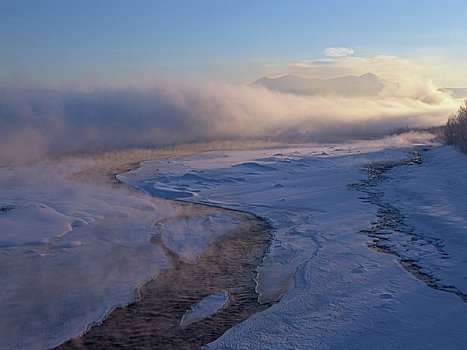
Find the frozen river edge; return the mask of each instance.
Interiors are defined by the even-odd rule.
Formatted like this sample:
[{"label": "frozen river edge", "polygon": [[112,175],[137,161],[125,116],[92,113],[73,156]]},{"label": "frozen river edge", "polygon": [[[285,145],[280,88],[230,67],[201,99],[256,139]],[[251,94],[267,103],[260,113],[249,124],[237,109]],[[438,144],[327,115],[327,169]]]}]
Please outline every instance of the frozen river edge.
[{"label": "frozen river edge", "polygon": [[[270,241],[269,226],[256,216],[236,210],[221,209],[211,206],[160,199],[109,181],[106,171],[86,171],[93,163],[73,160],[0,169],[1,194],[0,213],[0,272],[3,282],[0,291],[2,298],[0,325],[0,349],[21,348],[41,349],[50,348],[80,334],[108,317],[116,307],[141,303],[145,295],[157,295],[151,303],[160,305],[178,298],[178,312],[161,312],[161,318],[178,333],[183,316],[187,313],[190,324],[184,325],[184,348],[194,348],[214,339],[229,327],[268,305],[258,305],[255,279],[258,267]],[[145,344],[154,332],[141,335],[141,330],[132,328],[133,334],[124,340],[134,343],[134,339]],[[225,305],[216,307],[215,298],[208,298],[221,292],[229,293]],[[166,347],[177,341],[177,337],[165,332],[161,338]],[[158,290],[157,283],[145,283],[159,278],[167,282]],[[76,181],[77,170],[81,175],[84,168],[87,173]],[[191,309],[203,299],[202,308]],[[104,174],[107,180],[99,181]],[[147,322],[149,328],[153,323]]]},{"label": "frozen river edge", "polygon": [[[152,280],[139,288],[139,300],[128,305],[117,308],[109,313],[102,322],[89,328],[84,334],[60,345],[56,349],[97,349],[118,347],[131,348],[183,349],[196,349],[216,339],[228,329],[252,315],[265,309],[270,305],[261,305],[257,302],[258,296],[256,289],[256,270],[263,258],[270,241],[269,227],[265,222],[250,214],[209,207],[203,205],[187,203],[177,203],[190,208],[199,215],[208,215],[214,211],[225,211],[241,220],[240,224],[233,230],[212,241],[205,246],[196,261],[185,261],[178,252],[167,247],[160,233],[156,232],[151,239],[152,243],[162,248],[170,264],[168,268],[163,270]],[[224,302],[220,305],[215,296],[223,294]],[[205,311],[201,310],[198,304],[203,305]]]},{"label": "frozen river edge", "polygon": [[[401,163],[411,161],[411,152],[426,143],[414,140],[400,146],[395,138],[380,141],[360,142],[343,145],[306,146],[279,150],[216,152],[196,156],[173,158],[168,162],[158,161],[144,163],[137,172],[126,177],[125,181],[131,182],[135,175],[143,188],[172,195],[183,194],[183,200],[218,205],[225,207],[246,210],[268,219],[274,227],[274,239],[271,249],[259,271],[259,289],[263,300],[281,295],[280,302],[227,331],[221,338],[206,347],[215,349],[296,348],[347,348],[348,344],[354,344],[356,348],[389,349],[400,347],[420,349],[446,347],[463,350],[467,340],[461,325],[467,316],[465,303],[456,295],[428,288],[418,275],[409,274],[396,256],[384,254],[367,248],[373,244],[373,237],[358,234],[367,231],[378,218],[378,206],[363,198],[361,192],[350,190],[348,185],[363,180],[367,175],[360,170],[370,164]],[[393,203],[408,219],[408,223],[419,230],[419,224],[410,221],[419,215],[418,198],[422,199],[443,179],[435,172],[439,165],[430,163],[430,154],[436,155],[438,148],[426,152],[427,161],[419,169],[430,177],[426,183],[417,184],[417,176],[411,181],[412,189],[400,191],[392,180],[378,184],[389,202]],[[405,242],[395,233],[394,246],[406,247],[411,243],[421,262],[432,247],[422,240]],[[411,170],[401,166],[386,174],[391,179],[400,179],[400,184],[411,175]],[[461,281],[465,272],[445,269],[438,273],[448,279],[458,273]],[[434,256],[426,260],[422,271],[438,265],[440,261]],[[447,261],[465,260],[465,255],[453,254]],[[456,151],[443,149],[447,158],[457,157]],[[422,229],[419,236],[430,237]],[[400,200],[405,193],[408,198],[405,202]],[[453,236],[445,236],[447,245]],[[410,212],[403,207],[411,203]],[[413,197],[414,189],[421,193]]]},{"label": "frozen river edge", "polygon": [[[401,140],[396,138],[331,145],[308,145],[279,149],[210,152],[189,156],[144,162],[132,171],[119,175],[119,179],[131,187],[175,196],[182,195],[183,201],[204,204],[205,212],[197,212],[201,206],[155,198],[139,192],[68,181],[68,175],[83,167],[77,163],[47,164],[5,169],[0,172],[2,202],[0,215],[2,234],[2,316],[0,331],[10,337],[3,337],[0,348],[45,348],[78,333],[93,320],[98,320],[114,305],[126,305],[134,300],[137,286],[177,264],[194,265],[201,259],[205,249],[240,227],[247,212],[266,219],[272,228],[273,240],[255,275],[260,300],[268,305],[275,299],[280,301],[227,330],[221,337],[206,346],[215,349],[349,348],[378,349],[408,348],[419,349],[464,349],[467,339],[464,326],[467,321],[466,303],[458,296],[467,290],[467,266],[465,230],[467,223],[467,191],[465,158],[449,146],[422,151],[423,162],[417,165],[394,166],[384,172],[384,179],[370,189],[383,205],[371,201],[372,194],[356,191],[348,186],[365,180],[368,174],[360,170],[367,166],[410,161],[412,152],[422,144],[431,145],[428,140]],[[213,319],[228,308],[232,293],[224,288],[213,288],[179,310],[178,326],[184,327],[182,320],[187,314],[190,326]],[[377,225],[388,210],[403,218],[403,227]],[[429,276],[440,286],[454,287],[459,293],[431,288],[423,276]],[[400,260],[417,264],[417,275],[408,272]],[[144,327],[136,327],[133,334],[145,333]],[[137,337],[128,334],[127,341],[137,342]],[[215,206],[234,210],[230,215]],[[397,254],[380,254],[381,249]],[[170,261],[171,251],[177,259]]]}]

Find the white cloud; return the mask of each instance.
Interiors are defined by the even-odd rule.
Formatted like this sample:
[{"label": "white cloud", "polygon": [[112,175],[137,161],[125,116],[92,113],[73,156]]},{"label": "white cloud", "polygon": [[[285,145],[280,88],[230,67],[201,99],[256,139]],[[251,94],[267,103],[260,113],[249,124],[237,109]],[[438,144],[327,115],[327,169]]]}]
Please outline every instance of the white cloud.
[{"label": "white cloud", "polygon": [[326,48],[323,52],[325,56],[334,58],[335,57],[343,57],[351,55],[354,53],[354,49],[352,48],[338,47],[328,47],[330,48]]}]

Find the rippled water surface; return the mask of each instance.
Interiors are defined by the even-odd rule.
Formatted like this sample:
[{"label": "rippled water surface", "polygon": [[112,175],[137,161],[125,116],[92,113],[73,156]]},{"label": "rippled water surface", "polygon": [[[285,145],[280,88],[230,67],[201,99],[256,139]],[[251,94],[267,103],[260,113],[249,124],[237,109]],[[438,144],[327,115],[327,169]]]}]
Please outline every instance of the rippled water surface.
[{"label": "rippled water surface", "polygon": [[[255,290],[256,269],[262,260],[270,240],[269,228],[266,223],[250,214],[238,213],[244,222],[235,230],[208,245],[196,263],[190,264],[183,261],[177,254],[166,247],[157,233],[152,237],[151,242],[163,248],[172,267],[162,272],[153,280],[142,287],[140,291],[140,300],[125,307],[116,308],[101,324],[93,326],[83,335],[61,344],[57,349],[102,349],[107,348],[195,349],[216,339],[228,329],[244,320],[253,314],[266,309],[269,305],[260,305],[257,301],[258,296]],[[179,326],[185,312],[193,305],[205,297],[222,290],[227,291],[229,296],[227,304],[214,315],[184,327]]]}]

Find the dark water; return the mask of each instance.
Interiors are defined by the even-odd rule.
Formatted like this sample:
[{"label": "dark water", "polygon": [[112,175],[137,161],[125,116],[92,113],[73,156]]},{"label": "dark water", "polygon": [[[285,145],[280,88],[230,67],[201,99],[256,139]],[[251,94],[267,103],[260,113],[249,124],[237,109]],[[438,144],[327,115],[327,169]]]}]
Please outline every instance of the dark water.
[{"label": "dark water", "polygon": [[[92,327],[83,335],[61,344],[57,349],[101,349],[114,348],[137,349],[196,349],[218,338],[227,330],[252,315],[269,307],[258,304],[255,286],[256,269],[262,260],[270,241],[269,227],[265,222],[249,214],[243,213],[235,213],[243,218],[243,223],[235,230],[209,245],[195,264],[189,264],[182,261],[177,254],[164,246],[158,234],[153,236],[152,243],[159,245],[163,248],[172,267],[162,272],[153,280],[142,287],[140,291],[140,300],[125,307],[116,308],[101,324]],[[229,300],[226,306],[213,316],[181,328],[179,325],[183,315],[191,306],[205,297],[225,289],[229,294]]]}]

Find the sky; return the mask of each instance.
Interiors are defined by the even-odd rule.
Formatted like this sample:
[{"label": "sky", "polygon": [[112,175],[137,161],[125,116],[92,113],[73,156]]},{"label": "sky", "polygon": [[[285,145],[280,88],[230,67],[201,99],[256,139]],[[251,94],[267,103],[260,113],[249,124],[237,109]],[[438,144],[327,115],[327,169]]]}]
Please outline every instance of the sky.
[{"label": "sky", "polygon": [[[375,60],[391,58],[410,63],[441,86],[467,86],[467,74],[464,70],[467,56],[465,16],[467,12],[467,2],[459,0],[440,1],[428,0],[356,1],[334,0],[320,1],[298,0],[257,1],[233,0],[162,1],[158,0],[68,0],[0,0],[0,77],[22,76],[48,82],[67,82],[79,79],[93,79],[111,82],[137,81],[149,75],[181,78],[192,77],[242,82],[248,82],[261,76],[287,73],[295,66],[295,73],[307,76],[320,75],[312,70],[296,71],[297,67],[326,59],[341,64],[351,62],[354,67],[357,59]],[[356,70],[370,70],[365,66]],[[395,70],[401,67],[392,65]]]},{"label": "sky", "polygon": [[[188,143],[225,141],[324,142],[381,136],[400,129],[443,125],[462,101],[441,87],[467,87],[467,45],[466,1],[348,0],[313,1],[309,0],[64,0],[0,0],[0,140],[0,164],[35,160],[55,154],[119,149],[127,147],[166,147]],[[382,89],[371,96],[300,95],[269,90],[251,83],[263,76],[272,78],[287,74],[321,79],[373,73],[382,79]]]}]

